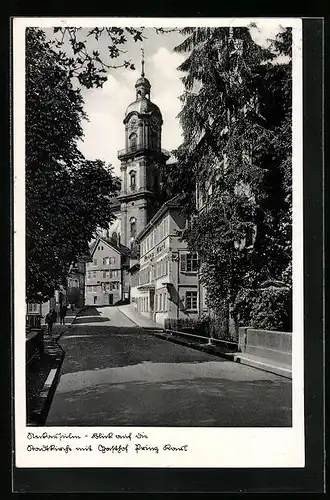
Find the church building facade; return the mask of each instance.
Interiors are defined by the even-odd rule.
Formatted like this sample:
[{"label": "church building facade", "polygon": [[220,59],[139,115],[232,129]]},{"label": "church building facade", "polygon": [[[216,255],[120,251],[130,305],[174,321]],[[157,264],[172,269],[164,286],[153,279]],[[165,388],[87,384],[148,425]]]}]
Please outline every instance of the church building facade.
[{"label": "church building facade", "polygon": [[[205,308],[204,294],[199,284],[197,264],[197,256],[189,253],[186,243],[179,238],[187,222],[180,213],[180,208],[177,198],[169,200],[160,207],[160,169],[171,162],[170,154],[162,148],[162,115],[158,106],[150,98],[151,84],[144,74],[144,64],[142,60],[142,72],[135,85],[135,99],[127,108],[123,119],[124,127],[125,147],[118,152],[121,174],[121,190],[119,196],[111,203],[116,220],[107,229],[101,232],[93,247],[91,262],[86,267],[85,305],[112,305],[130,301],[139,313],[160,324],[164,324],[165,318],[196,318],[201,310]],[[113,270],[105,258],[113,258]]]},{"label": "church building facade", "polygon": [[156,211],[155,206],[159,183],[159,166],[165,164],[169,157],[169,153],[161,149],[161,133],[163,121],[160,109],[151,101],[150,94],[151,86],[149,81],[144,74],[144,62],[142,62],[142,74],[135,84],[136,98],[127,108],[123,122],[125,126],[125,148],[118,152],[118,158],[121,162],[121,175],[122,179],[121,192],[118,198],[121,205],[121,241],[127,248],[132,248],[137,235],[143,230]]}]

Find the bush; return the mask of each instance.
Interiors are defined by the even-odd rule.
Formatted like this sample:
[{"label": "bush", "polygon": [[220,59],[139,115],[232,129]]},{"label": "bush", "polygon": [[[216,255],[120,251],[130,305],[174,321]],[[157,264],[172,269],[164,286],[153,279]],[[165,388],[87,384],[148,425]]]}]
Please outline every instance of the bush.
[{"label": "bush", "polygon": [[185,318],[175,319],[169,318],[165,319],[165,329],[174,330],[190,333],[201,336],[206,337],[211,337],[226,340],[232,340],[228,330],[224,330],[223,322],[223,318],[220,316],[212,316],[205,314],[199,319],[195,319]]},{"label": "bush", "polygon": [[208,324],[203,320],[194,319],[188,318],[182,318],[178,319],[172,318],[166,318],[164,323],[165,329],[174,330],[190,333],[203,336],[208,337]]},{"label": "bush", "polygon": [[292,331],[292,291],[290,288],[269,286],[271,287],[260,289],[243,289],[238,294],[234,306],[234,313],[238,320],[240,326],[248,326],[261,329],[280,331]]}]

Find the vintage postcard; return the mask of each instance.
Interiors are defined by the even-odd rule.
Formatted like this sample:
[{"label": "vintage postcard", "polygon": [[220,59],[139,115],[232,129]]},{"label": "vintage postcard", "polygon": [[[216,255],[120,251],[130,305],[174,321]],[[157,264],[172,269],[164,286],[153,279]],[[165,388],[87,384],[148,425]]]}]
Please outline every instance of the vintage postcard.
[{"label": "vintage postcard", "polygon": [[301,468],[305,466],[304,407],[304,372],[302,100],[302,20],[297,18],[21,18],[13,18],[14,251],[14,390],[15,466],[19,468],[53,467]]}]

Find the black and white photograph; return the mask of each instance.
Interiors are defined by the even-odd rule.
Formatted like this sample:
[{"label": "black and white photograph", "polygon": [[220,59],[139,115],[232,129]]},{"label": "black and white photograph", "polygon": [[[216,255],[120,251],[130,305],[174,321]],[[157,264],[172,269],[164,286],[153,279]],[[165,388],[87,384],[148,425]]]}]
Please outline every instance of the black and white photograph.
[{"label": "black and white photograph", "polygon": [[[15,392],[16,462],[22,466],[145,466],[298,467],[304,465],[302,218],[301,29],[300,19],[170,19],[151,19],[22,18],[14,20],[14,100],[15,118],[14,194],[15,256]],[[228,443],[218,456],[217,441]]]}]

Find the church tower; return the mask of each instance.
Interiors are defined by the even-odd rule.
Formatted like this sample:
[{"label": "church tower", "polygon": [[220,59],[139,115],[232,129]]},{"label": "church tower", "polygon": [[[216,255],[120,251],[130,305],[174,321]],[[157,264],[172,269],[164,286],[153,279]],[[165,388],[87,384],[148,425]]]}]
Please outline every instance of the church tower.
[{"label": "church tower", "polygon": [[163,120],[158,106],[151,101],[150,96],[151,85],[144,73],[144,60],[142,57],[142,69],[141,76],[135,84],[136,98],[127,108],[123,122],[125,126],[125,148],[118,152],[118,158],[121,162],[121,175],[122,179],[121,192],[118,198],[121,204],[121,243],[131,249],[136,236],[146,225],[155,213],[156,206],[154,201],[159,187],[159,173],[158,166],[164,164],[169,157],[168,153],[161,149],[161,131]]}]

